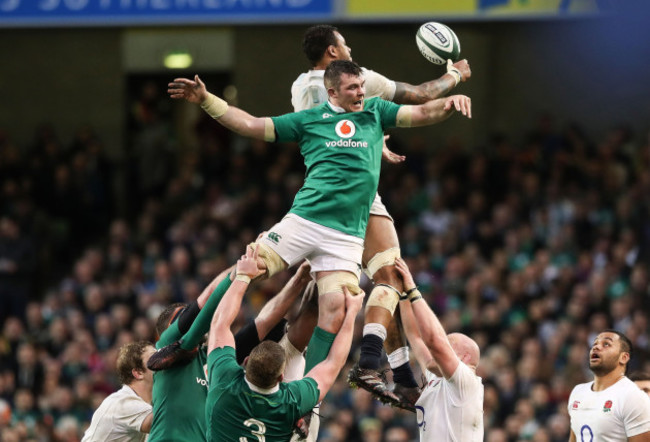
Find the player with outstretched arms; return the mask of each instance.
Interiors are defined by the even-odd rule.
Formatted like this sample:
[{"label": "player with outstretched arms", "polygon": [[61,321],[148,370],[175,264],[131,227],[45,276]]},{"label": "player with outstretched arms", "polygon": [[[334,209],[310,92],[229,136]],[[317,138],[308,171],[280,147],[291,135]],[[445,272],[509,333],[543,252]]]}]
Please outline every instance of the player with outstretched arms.
[{"label": "player with outstretched arms", "polygon": [[[412,410],[419,393],[409,362],[408,348],[393,317],[401,294],[403,290],[401,279],[394,266],[395,258],[400,256],[399,241],[392,218],[381,200],[379,194],[375,194],[371,207],[364,247],[363,262],[366,272],[375,284],[366,306],[360,361],[350,372],[350,382],[369,391],[385,402],[389,402],[400,407]],[[333,60],[351,60],[351,50],[337,28],[329,25],[315,25],[306,30],[303,41],[303,51],[312,67],[308,72],[300,74],[291,87],[293,111],[310,109],[327,101],[328,94],[323,81],[325,69]],[[419,104],[444,96],[462,81],[467,81],[472,74],[466,59],[453,64],[448,64],[447,73],[435,80],[416,85],[391,80],[372,70],[362,68],[365,84],[366,98],[376,97],[402,104]],[[395,384],[394,392],[388,390],[379,374],[382,345],[385,345]],[[392,163],[402,162],[405,158],[390,151],[384,143],[383,150],[383,159]]]},{"label": "player with outstretched arms", "polygon": [[370,207],[378,186],[384,130],[391,127],[413,127],[430,125],[443,121],[457,111],[471,119],[471,101],[467,96],[457,95],[429,101],[421,105],[402,106],[377,98],[365,100],[364,78],[360,67],[350,60],[336,60],[327,67],[324,76],[329,98],[327,102],[310,110],[273,117],[255,117],[209,93],[197,75],[194,80],[179,78],[170,83],[168,91],[172,98],[185,100],[198,104],[223,126],[241,135],[272,142],[298,142],[307,170],[304,184],[297,194],[289,213],[251,247],[259,247],[258,270],[269,277],[305,259],[309,261],[318,286],[319,300],[318,324],[309,343],[305,369],[306,373],[326,357],[345,316],[344,287],[354,293],[360,293],[359,280],[364,240]]},{"label": "player with outstretched arms", "polygon": [[570,442],[650,442],[650,398],[629,379],[625,375],[632,352],[632,343],[624,334],[614,330],[604,330],[595,339],[589,353],[589,367],[594,375],[594,381],[576,385],[572,391],[567,405],[571,424]]}]

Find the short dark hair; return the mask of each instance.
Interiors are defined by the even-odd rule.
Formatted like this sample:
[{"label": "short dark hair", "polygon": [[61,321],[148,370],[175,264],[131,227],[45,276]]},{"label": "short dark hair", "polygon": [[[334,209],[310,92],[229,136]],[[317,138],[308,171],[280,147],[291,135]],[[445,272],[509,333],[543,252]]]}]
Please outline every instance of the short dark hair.
[{"label": "short dark hair", "polygon": [[336,46],[338,42],[335,32],[339,32],[336,27],[329,25],[316,25],[307,29],[304,35],[302,45],[303,51],[312,66],[315,66],[322,58],[325,52],[330,45]]},{"label": "short dark hair", "polygon": [[340,82],[342,74],[347,74],[353,76],[361,76],[362,72],[361,67],[353,61],[349,60],[334,60],[327,67],[324,74],[324,81],[325,87],[329,89],[330,87],[336,89],[340,86]]},{"label": "short dark hair", "polygon": [[187,308],[187,304],[183,303],[174,303],[165,308],[160,314],[156,322],[156,332],[159,338],[162,334],[169,326],[179,315],[186,306]]},{"label": "short dark hair", "polygon": [[622,352],[627,352],[629,355],[628,363],[625,366],[624,374],[625,372],[626,374],[629,366],[629,362],[632,358],[633,354],[633,346],[631,340],[625,335],[621,332],[617,330],[613,329],[605,329],[601,333],[612,333],[618,335],[619,337],[621,349]]},{"label": "short dark hair", "polygon": [[628,353],[631,360],[633,351],[633,346],[631,340],[625,335],[621,332],[617,330],[613,329],[606,329],[598,334],[607,333],[612,333],[618,335],[621,343],[621,350]]},{"label": "short dark hair", "polygon": [[633,381],[650,381],[650,373],[646,372],[639,371],[635,371],[628,376],[629,379]]},{"label": "short dark hair", "polygon": [[132,372],[134,369],[143,372],[146,370],[142,357],[147,347],[152,346],[152,343],[145,341],[137,341],[124,344],[119,350],[119,352],[116,365],[118,378],[121,384],[128,385],[135,380]]},{"label": "short dark hair", "polygon": [[260,343],[251,351],[246,364],[246,378],[257,387],[267,389],[275,386],[279,376],[283,373],[285,365],[286,357],[285,351],[281,345],[272,341],[268,340]]}]

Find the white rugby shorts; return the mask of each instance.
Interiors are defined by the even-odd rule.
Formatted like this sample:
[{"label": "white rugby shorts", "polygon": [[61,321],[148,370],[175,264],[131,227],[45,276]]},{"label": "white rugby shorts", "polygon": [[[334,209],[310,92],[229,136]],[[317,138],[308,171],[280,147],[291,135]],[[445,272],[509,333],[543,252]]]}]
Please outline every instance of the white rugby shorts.
[{"label": "white rugby shorts", "polygon": [[278,223],[273,226],[261,240],[278,254],[290,267],[307,259],[311,265],[311,273],[338,270],[348,271],[360,277],[363,248],[363,239],[321,225],[305,219],[295,214],[289,213]]},{"label": "white rugby shorts", "polygon": [[380,195],[377,192],[370,208],[370,215],[379,216],[383,216],[389,218],[393,223],[394,221],[392,217],[391,217],[381,199]]}]

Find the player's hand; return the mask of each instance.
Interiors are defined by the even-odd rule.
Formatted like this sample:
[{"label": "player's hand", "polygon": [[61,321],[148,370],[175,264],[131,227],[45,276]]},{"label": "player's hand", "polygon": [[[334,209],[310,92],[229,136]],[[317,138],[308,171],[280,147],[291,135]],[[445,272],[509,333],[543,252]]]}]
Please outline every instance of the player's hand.
[{"label": "player's hand", "polygon": [[346,313],[356,316],[361,309],[365,295],[365,293],[363,290],[357,295],[352,294],[346,286],[343,286],[343,292],[345,296],[346,306]]},{"label": "player's hand", "polygon": [[471,76],[471,70],[469,64],[469,62],[465,59],[464,59],[450,65],[459,71],[461,75],[461,81],[464,82],[468,80]]},{"label": "player's hand", "polygon": [[294,277],[298,283],[307,285],[306,284],[312,280],[310,263],[306,259],[298,268],[294,276]]},{"label": "player's hand", "polygon": [[259,245],[257,245],[254,249],[251,247],[247,247],[246,253],[238,260],[236,267],[236,275],[248,275],[251,279],[255,277],[259,274],[257,262]]},{"label": "player's hand", "polygon": [[405,261],[401,258],[397,258],[395,262],[395,266],[401,276],[403,281],[404,291],[407,291],[415,287],[416,287],[414,280],[410,271]]},{"label": "player's hand", "polygon": [[393,164],[397,164],[405,161],[406,157],[402,155],[399,155],[391,151],[388,147],[386,142],[391,135],[385,135],[383,142],[382,155],[382,159],[388,163]]},{"label": "player's hand", "polygon": [[462,95],[453,95],[445,99],[445,103],[443,107],[444,111],[455,110],[461,113],[471,119],[471,100],[469,97]]},{"label": "player's hand", "polygon": [[[263,259],[259,258],[257,260],[257,272],[250,277],[254,278],[262,276],[266,276],[267,267]],[[261,238],[268,232],[265,231],[258,235],[256,242],[248,245],[247,248],[247,254],[255,249],[260,248],[258,243]]]},{"label": "player's hand", "polygon": [[171,98],[176,99],[184,99],[189,102],[197,104],[200,104],[207,98],[208,94],[205,84],[201,80],[198,75],[195,75],[194,80],[183,78],[176,78],[174,81],[169,83],[167,91]]}]

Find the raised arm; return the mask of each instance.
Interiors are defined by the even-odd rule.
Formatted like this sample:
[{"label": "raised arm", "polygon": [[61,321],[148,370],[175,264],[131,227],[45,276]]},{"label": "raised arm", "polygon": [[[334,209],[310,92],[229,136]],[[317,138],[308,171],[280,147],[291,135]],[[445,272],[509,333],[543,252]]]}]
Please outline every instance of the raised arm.
[{"label": "raised arm", "polygon": [[296,272],[279,293],[266,303],[256,318],[255,323],[259,338],[261,339],[265,337],[285,315],[291,307],[296,299],[303,291],[311,279],[310,272],[311,267],[307,261],[304,261]]},{"label": "raised arm", "polygon": [[275,141],[274,125],[271,119],[267,117],[255,117],[240,109],[233,106],[229,106],[225,101],[207,91],[206,86],[196,74],[193,80],[182,78],[177,78],[172,82],[168,84],[168,92],[172,99],[184,99],[189,102],[198,104],[212,117],[225,127],[243,136],[269,141]]},{"label": "raised arm", "polygon": [[414,127],[431,125],[445,120],[451,116],[456,110],[471,119],[471,101],[469,97],[462,95],[454,95],[449,97],[432,100],[420,105],[408,106],[402,106],[399,110],[397,116],[397,127]]},{"label": "raised arm", "polygon": [[362,306],[364,296],[363,292],[357,295],[352,295],[344,285],[343,289],[346,300],[346,313],[341,327],[336,336],[326,359],[319,363],[306,374],[305,377],[311,377],[317,382],[320,394],[319,401],[322,401],[334,382],[339,373],[346,361],[349,354],[353,336],[355,319]]},{"label": "raised arm", "polygon": [[216,348],[228,346],[234,347],[235,343],[234,336],[231,330],[231,326],[239,312],[242,300],[250,281],[257,273],[257,248],[254,250],[248,246],[245,256],[244,254],[236,264],[236,276],[230,287],[219,304],[213,316],[210,328],[208,340],[208,353]]},{"label": "raised arm", "polygon": [[410,301],[406,297],[405,299],[400,301],[400,317],[408,343],[423,373],[428,368],[432,361],[433,357],[431,353],[421,337]]},{"label": "raised arm", "polygon": [[235,268],[235,266],[231,266],[222,272],[214,278],[211,282],[202,292],[197,299],[199,309],[202,309],[218,285],[227,277],[234,279],[235,276],[233,271]]},{"label": "raised arm", "polygon": [[449,63],[447,67],[447,73],[437,79],[423,83],[419,85],[413,85],[403,82],[395,82],[396,88],[393,101],[400,104],[423,104],[428,101],[442,97],[446,95],[460,82],[467,81],[471,76],[471,69],[467,60],[462,60],[453,64]]},{"label": "raised arm", "polygon": [[404,281],[404,288],[406,293],[410,293],[409,297],[418,328],[423,341],[431,353],[433,357],[427,368],[431,370],[437,365],[445,378],[448,379],[454,374],[460,362],[458,357],[452,348],[446,333],[439,320],[435,314],[419,294],[408,267],[402,258],[398,258],[395,263],[396,268],[400,273]]}]

